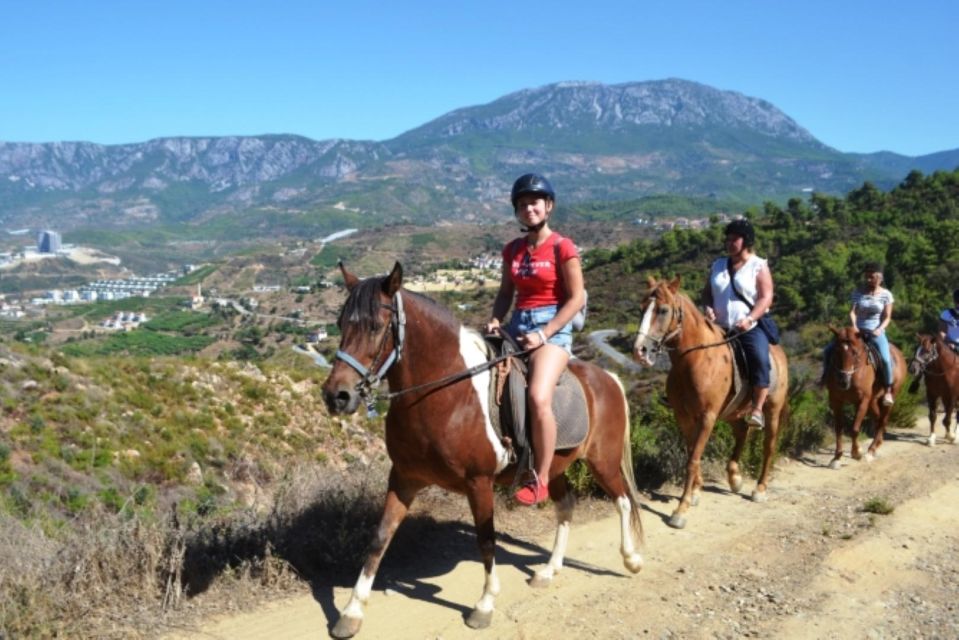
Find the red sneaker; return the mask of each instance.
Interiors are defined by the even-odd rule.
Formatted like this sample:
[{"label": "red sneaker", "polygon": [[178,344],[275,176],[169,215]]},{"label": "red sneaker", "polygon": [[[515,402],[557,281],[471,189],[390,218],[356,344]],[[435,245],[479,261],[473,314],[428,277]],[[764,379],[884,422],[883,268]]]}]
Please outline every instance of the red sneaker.
[{"label": "red sneaker", "polygon": [[521,504],[527,506],[531,506],[544,501],[548,498],[548,488],[546,484],[542,484],[535,480],[532,480],[517,491],[514,495],[515,500]]}]

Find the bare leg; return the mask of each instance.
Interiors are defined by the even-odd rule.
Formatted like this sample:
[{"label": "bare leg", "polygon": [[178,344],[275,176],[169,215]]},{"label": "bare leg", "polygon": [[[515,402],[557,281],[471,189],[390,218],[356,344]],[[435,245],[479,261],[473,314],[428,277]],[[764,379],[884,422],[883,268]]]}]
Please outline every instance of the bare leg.
[{"label": "bare leg", "polygon": [[530,359],[531,369],[529,389],[534,447],[534,469],[543,483],[547,483],[550,476],[550,470],[556,443],[556,422],[552,410],[552,401],[556,385],[569,359],[569,354],[563,349],[555,345],[547,344],[533,352]]}]

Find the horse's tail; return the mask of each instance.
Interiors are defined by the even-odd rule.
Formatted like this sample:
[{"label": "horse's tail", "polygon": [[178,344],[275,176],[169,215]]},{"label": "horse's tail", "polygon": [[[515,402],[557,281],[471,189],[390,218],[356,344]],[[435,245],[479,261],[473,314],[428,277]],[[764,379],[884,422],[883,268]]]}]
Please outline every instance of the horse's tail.
[{"label": "horse's tail", "polygon": [[642,523],[640,516],[641,511],[639,494],[636,481],[631,449],[631,424],[629,406],[624,386],[618,376],[607,371],[617,384],[620,390],[623,403],[625,419],[624,423],[623,446],[620,468],[626,484],[628,498],[630,502],[630,529],[634,544],[638,547],[645,546],[645,538]]}]

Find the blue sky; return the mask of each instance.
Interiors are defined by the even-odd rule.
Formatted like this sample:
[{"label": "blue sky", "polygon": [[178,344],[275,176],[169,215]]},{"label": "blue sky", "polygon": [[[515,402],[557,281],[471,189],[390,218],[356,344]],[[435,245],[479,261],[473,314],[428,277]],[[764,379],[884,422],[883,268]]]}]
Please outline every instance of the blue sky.
[{"label": "blue sky", "polygon": [[914,156],[959,147],[959,3],[950,0],[793,2],[783,0],[502,2],[498,0],[401,2],[276,0],[162,0],[87,1],[0,0],[0,141],[84,140],[106,144],[137,142],[161,136],[248,135],[289,132],[316,139],[343,138],[385,140],[457,108],[490,102],[510,92],[564,80],[593,80],[609,84],[677,77],[769,100],[823,142],[842,151],[893,151]]}]

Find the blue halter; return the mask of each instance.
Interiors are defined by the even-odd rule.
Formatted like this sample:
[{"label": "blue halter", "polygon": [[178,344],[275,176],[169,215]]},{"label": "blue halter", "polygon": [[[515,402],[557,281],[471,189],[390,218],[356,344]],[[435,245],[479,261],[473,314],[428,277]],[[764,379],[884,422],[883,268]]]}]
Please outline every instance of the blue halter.
[{"label": "blue halter", "polygon": [[373,374],[372,368],[382,351],[388,334],[384,332],[384,336],[377,353],[368,368],[351,355],[341,350],[336,350],[335,359],[341,360],[351,367],[361,376],[361,380],[357,383],[356,389],[369,406],[372,402],[373,390],[377,387],[392,365],[401,360],[403,347],[405,339],[405,330],[406,318],[402,298],[399,290],[394,294],[392,306],[384,305],[392,311],[390,323],[394,339],[393,349]]}]

